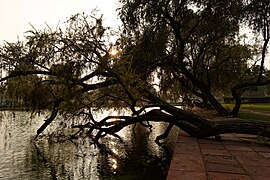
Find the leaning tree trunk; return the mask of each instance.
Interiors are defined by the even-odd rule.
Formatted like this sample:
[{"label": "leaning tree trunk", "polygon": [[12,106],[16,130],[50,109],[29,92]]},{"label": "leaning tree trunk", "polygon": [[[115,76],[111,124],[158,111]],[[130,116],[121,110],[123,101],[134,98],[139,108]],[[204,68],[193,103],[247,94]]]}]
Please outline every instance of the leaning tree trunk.
[{"label": "leaning tree trunk", "polygon": [[166,107],[160,107],[165,110],[165,109],[169,108],[171,113],[174,115],[169,115],[159,110],[154,110],[151,112],[149,112],[149,118],[155,114],[157,119],[162,119],[172,123],[180,128],[193,137],[202,138],[224,134],[232,133],[245,134],[257,135],[266,137],[270,137],[270,123],[256,120],[243,120],[236,118],[229,118],[222,120],[218,120],[214,121],[206,119],[191,113],[185,112],[181,109],[175,110],[170,109],[172,108]]},{"label": "leaning tree trunk", "polygon": [[264,68],[264,64],[266,55],[267,48],[270,38],[270,37],[264,37],[264,41],[262,53],[262,56],[260,68],[258,79],[258,83],[259,82],[262,80]]},{"label": "leaning tree trunk", "polygon": [[232,95],[235,101],[235,105],[231,113],[229,113],[233,116],[237,116],[238,113],[240,109],[241,105],[241,94],[244,92],[243,89],[249,87],[260,86],[264,86],[270,84],[270,80],[261,80],[260,82],[256,81],[244,82],[233,87],[231,90]]},{"label": "leaning tree trunk", "polygon": [[212,93],[210,89],[205,83],[201,81],[192,74],[185,66],[182,66],[180,67],[183,73],[192,83],[193,85],[199,89],[200,89],[201,93],[205,96],[213,107],[219,114],[219,115],[224,116],[228,116],[229,114],[229,113],[226,108],[223,107],[217,100]]},{"label": "leaning tree trunk", "polygon": [[224,116],[228,116],[229,112],[219,103],[212,93],[208,86],[202,82],[201,82],[195,78],[190,78],[193,84],[200,89],[200,90],[204,96],[206,96],[210,103],[213,107],[220,115]]},{"label": "leaning tree trunk", "polygon": [[116,133],[125,127],[136,123],[140,123],[144,121],[162,122],[166,122],[170,124],[169,127],[163,135],[157,137],[156,142],[165,137],[169,134],[169,131],[173,125],[177,126],[190,135],[190,136],[198,138],[204,138],[212,136],[216,136],[222,134],[232,133],[256,135],[270,138],[270,123],[256,120],[243,120],[236,118],[227,119],[214,121],[203,118],[197,115],[174,107],[169,105],[155,105],[151,106],[148,106],[140,110],[138,113],[144,112],[145,108],[150,108],[157,107],[160,109],[155,109],[143,114],[134,117],[130,116],[114,116],[108,117],[101,121],[93,127],[88,124],[83,126],[74,126],[77,128],[90,128],[89,133],[92,133],[95,128],[99,131],[95,137],[95,142],[99,144],[98,140],[108,134],[119,137]]},{"label": "leaning tree trunk", "polygon": [[[175,107],[167,103],[161,99],[157,97],[149,91],[144,91],[147,95],[146,97],[154,103],[156,103],[155,107],[159,107],[161,110],[154,110],[150,113],[150,121],[154,121],[158,119],[166,121],[179,127],[190,135],[195,137],[202,138],[222,134],[231,133],[248,134],[265,136],[266,137],[270,137],[270,123],[261,121],[259,119],[251,120],[245,120],[237,118],[227,118],[223,120],[214,121],[199,116],[193,113],[184,111],[184,110]],[[152,119],[151,117],[154,113],[154,118]],[[143,112],[139,111],[138,113]],[[166,113],[162,112],[165,111]],[[146,117],[146,115],[143,116]]]},{"label": "leaning tree trunk", "polygon": [[235,102],[235,104],[231,112],[231,114],[233,117],[237,116],[240,110],[241,105],[242,101],[241,97],[238,93],[238,91],[237,93],[238,89],[237,87],[233,87],[231,90],[232,97],[234,98]]},{"label": "leaning tree trunk", "polygon": [[[146,121],[161,122],[165,122],[169,123],[168,129],[166,130],[164,134],[157,137],[156,142],[168,135],[173,126],[176,126],[180,128],[191,136],[198,138],[204,138],[212,136],[216,136],[222,134],[232,133],[245,134],[257,135],[266,137],[270,138],[270,123],[256,120],[244,120],[237,118],[228,118],[221,120],[210,120],[203,117],[197,115],[191,112],[188,112],[169,104],[156,96],[150,91],[146,89],[141,90],[141,91],[147,99],[153,103],[152,105],[148,105],[143,107],[135,112],[132,116],[109,116],[98,122],[94,124],[88,123],[84,125],[78,125],[73,128],[88,129],[87,134],[93,137],[94,142],[100,147],[99,139],[107,135],[111,135],[117,137],[121,139],[116,133],[123,129],[125,127],[137,123],[142,123]],[[153,109],[149,111],[144,111],[148,108]],[[150,128],[152,125],[145,125]]]}]

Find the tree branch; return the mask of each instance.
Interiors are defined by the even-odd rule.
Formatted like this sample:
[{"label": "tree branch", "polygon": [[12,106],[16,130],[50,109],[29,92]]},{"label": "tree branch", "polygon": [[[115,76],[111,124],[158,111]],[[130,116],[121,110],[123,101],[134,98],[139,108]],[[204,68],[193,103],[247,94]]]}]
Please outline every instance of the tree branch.
[{"label": "tree branch", "polygon": [[6,81],[6,80],[21,76],[36,75],[54,75],[53,73],[48,71],[43,71],[36,70],[32,71],[14,71],[10,73],[11,74],[1,79],[0,78],[0,82]]}]

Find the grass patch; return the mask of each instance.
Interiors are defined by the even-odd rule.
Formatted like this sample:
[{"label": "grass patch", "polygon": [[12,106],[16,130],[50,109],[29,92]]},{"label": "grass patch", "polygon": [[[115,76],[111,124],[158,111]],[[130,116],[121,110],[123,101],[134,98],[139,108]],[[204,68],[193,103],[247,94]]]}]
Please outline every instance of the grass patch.
[{"label": "grass patch", "polygon": [[246,112],[240,112],[238,115],[238,117],[242,119],[253,120],[268,121],[268,122],[270,121],[270,117],[268,116],[257,114],[250,113]]},{"label": "grass patch", "polygon": [[[255,110],[266,111],[270,111],[270,103],[257,103],[253,104],[241,104],[241,109],[246,109]],[[234,106],[234,104],[223,104],[224,107],[229,108],[233,108]]]},{"label": "grass patch", "polygon": [[[270,116],[264,115],[265,112],[268,111],[270,112],[270,103],[257,103],[253,104],[241,104],[241,108],[240,111],[238,115],[239,118],[244,119],[257,120],[266,121],[270,122]],[[234,107],[234,104],[223,104],[224,107],[231,109]],[[250,110],[255,112],[253,113],[251,112],[247,112],[243,110]],[[262,114],[259,113],[261,112]],[[242,110],[244,111],[241,111]],[[255,113],[256,112],[258,113]]]}]

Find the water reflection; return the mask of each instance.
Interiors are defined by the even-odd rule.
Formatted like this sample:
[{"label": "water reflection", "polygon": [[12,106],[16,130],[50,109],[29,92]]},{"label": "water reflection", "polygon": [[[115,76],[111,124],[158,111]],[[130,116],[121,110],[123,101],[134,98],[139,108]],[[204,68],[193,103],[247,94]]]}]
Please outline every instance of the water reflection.
[{"label": "water reflection", "polygon": [[[48,131],[36,141],[33,141],[37,129],[43,122],[45,115],[39,116],[33,116],[26,112],[14,112],[6,111],[0,113],[0,179],[14,179],[18,180],[23,179],[45,179],[91,179],[95,180],[102,179],[165,179],[170,158],[161,147],[157,146],[154,142],[154,138],[158,135],[162,134],[167,126],[167,124],[153,123],[152,133],[146,128],[138,124],[133,129],[133,126],[126,127],[118,133],[123,138],[123,142],[120,142],[119,139],[112,136],[108,136],[101,141],[111,150],[112,154],[102,153],[91,145],[91,140],[84,137],[71,141],[58,141],[64,134],[51,133],[57,131],[57,123],[50,127]],[[177,129],[174,129],[174,133],[166,141],[170,150],[172,150],[172,145],[176,138],[177,133]]]}]

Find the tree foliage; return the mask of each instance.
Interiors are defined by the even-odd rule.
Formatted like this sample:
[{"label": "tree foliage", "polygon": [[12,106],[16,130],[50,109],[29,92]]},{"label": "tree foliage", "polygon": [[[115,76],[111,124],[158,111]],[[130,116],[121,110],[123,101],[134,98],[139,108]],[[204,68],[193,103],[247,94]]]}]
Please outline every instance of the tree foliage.
[{"label": "tree foliage", "polygon": [[[229,74],[232,76],[239,72],[239,68],[241,68],[241,74],[248,69],[247,61],[254,55],[250,46],[242,45],[235,39],[239,32],[240,20],[242,4],[241,1],[145,1],[121,1],[124,5],[120,14],[124,25],[124,32],[129,40],[130,44],[137,48],[141,46],[137,39],[143,38],[153,48],[160,53],[151,54],[151,58],[143,56],[139,56],[140,60],[135,60],[139,65],[149,64],[156,66],[152,68],[147,68],[147,71],[151,70],[161,72],[160,78],[168,77],[169,78],[160,82],[166,82],[170,79],[174,78],[193,93],[205,100],[211,103],[220,114],[229,114],[215,99],[215,95],[228,93],[231,86],[224,81],[232,79],[226,78],[222,74]],[[162,40],[163,46],[156,47],[150,44],[155,41],[153,39]],[[230,84],[239,82],[242,76],[238,73],[239,80],[234,79]],[[149,32],[151,30],[152,39],[144,38]],[[142,46],[141,51],[146,52],[147,46]],[[241,47],[241,54],[237,53]],[[170,74],[164,76],[165,72]],[[224,80],[221,85],[221,79]],[[133,35],[137,37],[133,39]],[[216,72],[220,72],[219,76]],[[138,68],[142,71],[144,69]]]},{"label": "tree foliage", "polygon": [[[121,0],[120,18],[123,22],[123,28],[114,44],[109,42],[110,37],[114,35],[110,29],[103,26],[102,19],[91,15],[79,14],[73,16],[67,21],[64,29],[59,27],[54,30],[50,28],[40,31],[34,29],[28,32],[25,42],[7,43],[1,47],[0,55],[1,61],[5,65],[8,75],[0,80],[1,82],[5,81],[9,92],[19,98],[23,98],[25,103],[34,110],[47,109],[51,111],[51,115],[37,131],[37,136],[52,122],[59,113],[74,118],[83,118],[86,123],[75,126],[81,133],[83,129],[87,129],[87,134],[92,137],[97,145],[100,138],[109,134],[118,137],[117,132],[128,125],[148,121],[162,121],[170,123],[166,135],[175,124],[191,135],[197,137],[206,137],[223,133],[248,133],[269,137],[269,124],[255,121],[244,121],[239,119],[219,121],[211,121],[177,108],[165,101],[181,99],[186,94],[193,94],[202,98],[205,103],[210,103],[220,115],[229,115],[228,111],[216,100],[215,96],[228,95],[230,91],[236,100],[235,113],[239,107],[239,97],[245,88],[255,85],[270,84],[267,80],[253,83],[255,70],[250,68],[249,62],[259,54],[256,46],[242,44],[239,31],[243,15],[246,15],[248,5],[239,0],[228,1],[174,0],[159,1],[131,0]],[[102,120],[95,119],[92,112],[96,109],[112,108],[118,108],[126,107],[130,109],[132,116],[109,116]],[[113,48],[120,50],[117,54],[110,53]],[[150,111],[144,111],[149,108],[155,108]]]}]

